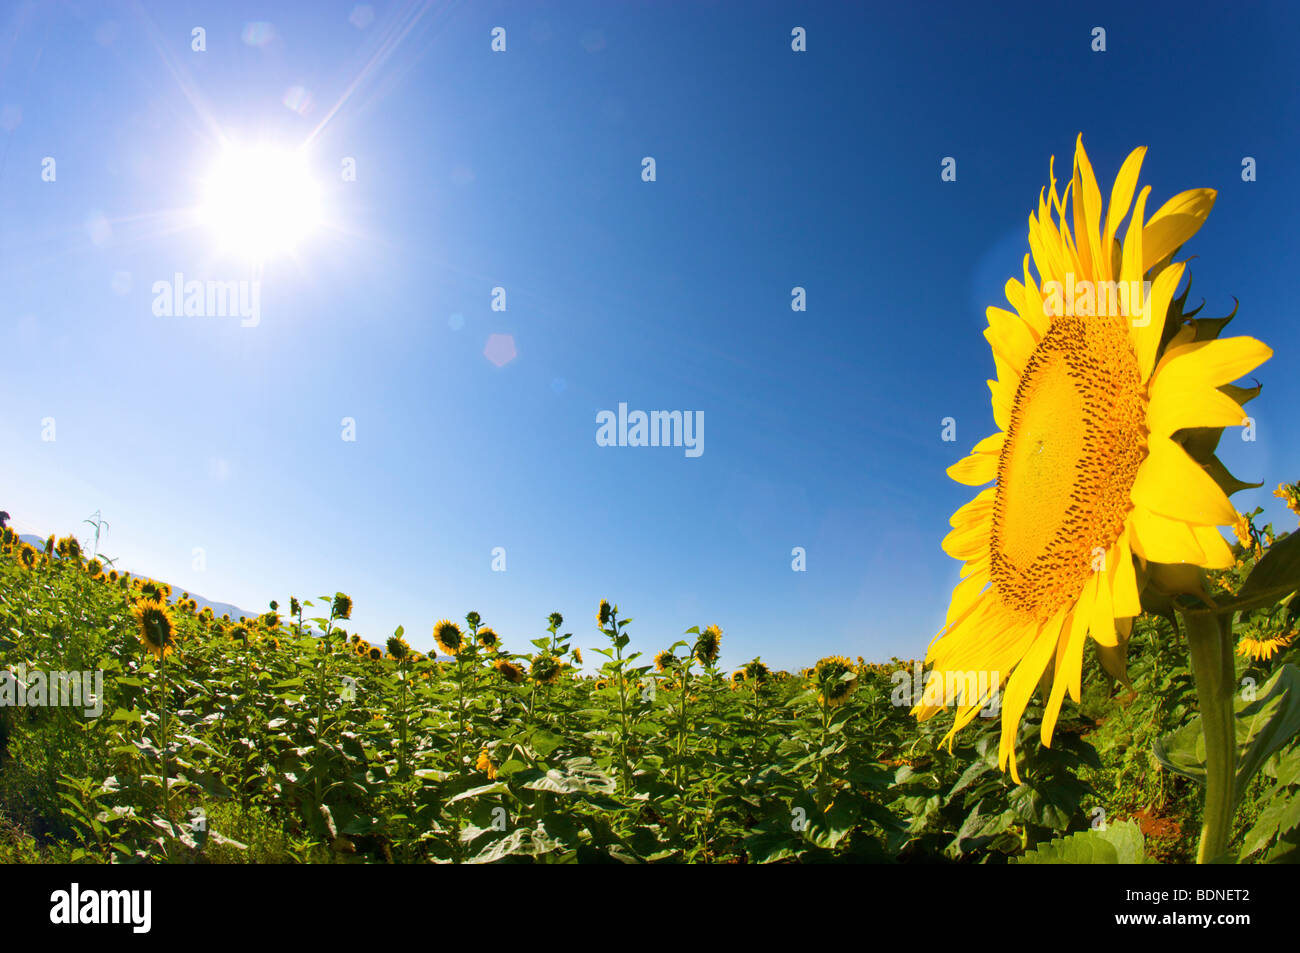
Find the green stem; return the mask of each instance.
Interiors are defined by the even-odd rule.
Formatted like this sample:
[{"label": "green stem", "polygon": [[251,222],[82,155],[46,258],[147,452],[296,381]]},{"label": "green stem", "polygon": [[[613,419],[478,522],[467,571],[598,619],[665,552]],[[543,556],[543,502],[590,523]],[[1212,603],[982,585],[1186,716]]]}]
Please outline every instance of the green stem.
[{"label": "green stem", "polygon": [[169,771],[168,759],[167,718],[167,696],[165,650],[160,655],[159,685],[160,701],[160,754],[163,794],[164,815],[170,826],[171,820],[170,798],[168,777]]},{"label": "green stem", "polygon": [[1197,858],[1197,863],[1209,863],[1227,852],[1235,807],[1235,780],[1237,761],[1234,706],[1235,674],[1231,629],[1210,612],[1187,612],[1184,616],[1202,721],[1206,750],[1206,782],[1203,825]]}]

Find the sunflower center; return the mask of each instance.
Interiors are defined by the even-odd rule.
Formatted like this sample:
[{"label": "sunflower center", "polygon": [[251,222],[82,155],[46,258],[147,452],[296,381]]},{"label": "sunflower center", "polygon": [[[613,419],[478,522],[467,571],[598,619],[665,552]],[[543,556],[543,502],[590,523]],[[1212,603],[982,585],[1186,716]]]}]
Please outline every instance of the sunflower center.
[{"label": "sunflower center", "polygon": [[1079,595],[1091,572],[1104,568],[1104,555],[1120,536],[1131,506],[1130,493],[1146,451],[1146,394],[1124,319],[1057,317],[1029,359],[1016,392],[1005,441],[999,460],[990,551],[993,587],[1007,608],[1046,620]]}]

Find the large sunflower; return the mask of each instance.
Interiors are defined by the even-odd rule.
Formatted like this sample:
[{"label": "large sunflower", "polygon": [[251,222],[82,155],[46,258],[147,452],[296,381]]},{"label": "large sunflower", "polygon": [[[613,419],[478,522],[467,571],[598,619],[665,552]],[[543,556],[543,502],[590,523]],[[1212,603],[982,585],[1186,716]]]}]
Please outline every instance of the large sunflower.
[{"label": "large sunflower", "polygon": [[[1041,191],[1037,213],[1029,215],[1029,253],[1023,260],[1024,281],[1008,280],[1005,291],[1013,311],[990,306],[986,317],[998,379],[989,382],[996,431],[946,472],[963,485],[987,487],[954,514],[942,548],[965,563],[944,624],[927,653],[933,678],[955,687],[955,699],[922,698],[914,710],[922,720],[955,703],[957,715],[947,740],[972,720],[1000,684],[1002,688],[1000,763],[1019,783],[1014,748],[1019,721],[1039,681],[1050,685],[1041,727],[1042,742],[1049,747],[1064,695],[1079,700],[1083,652],[1088,636],[1097,642],[1103,657],[1121,657],[1151,563],[1218,568],[1233,566],[1233,555],[1217,526],[1234,524],[1237,514],[1226,493],[1240,487],[1212,454],[1222,428],[1246,423],[1242,404],[1258,391],[1227,386],[1269,358],[1271,349],[1251,337],[1216,338],[1226,320],[1188,321],[1176,292],[1186,265],[1171,258],[1205,220],[1217,194],[1208,188],[1182,192],[1144,220],[1149,187],[1140,190],[1122,245],[1117,236],[1135,192],[1145,148],[1135,149],[1122,164],[1103,218],[1101,194],[1079,136],[1071,181],[1059,197],[1052,162],[1050,206]],[[1067,204],[1072,211],[1073,232],[1064,217]]]}]

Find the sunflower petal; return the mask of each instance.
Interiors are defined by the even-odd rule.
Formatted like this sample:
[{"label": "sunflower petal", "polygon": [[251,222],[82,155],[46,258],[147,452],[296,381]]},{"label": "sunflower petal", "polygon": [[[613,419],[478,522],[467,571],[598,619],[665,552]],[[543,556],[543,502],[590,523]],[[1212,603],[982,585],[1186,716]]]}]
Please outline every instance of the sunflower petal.
[{"label": "sunflower petal", "polygon": [[[1005,768],[1009,762],[1013,780],[1019,785],[1020,781],[1014,758],[1014,747],[1018,727],[1030,697],[1038,684],[1056,647],[1056,639],[1051,636],[1053,624],[1049,623],[1036,634],[1028,650],[1014,669],[1003,694],[1001,716],[1001,735],[999,751],[999,765]],[[1055,620],[1055,632],[1059,634],[1060,620]]]},{"label": "sunflower petal", "polygon": [[1268,346],[1252,337],[1241,336],[1196,342],[1167,350],[1158,365],[1152,379],[1152,385],[1192,382],[1217,387],[1237,380],[1269,359],[1273,352]]},{"label": "sunflower petal", "polygon": [[1147,427],[1154,436],[1169,436],[1181,429],[1241,426],[1247,414],[1237,402],[1219,390],[1208,387],[1180,387],[1166,386],[1154,388],[1148,408]]},{"label": "sunflower petal", "polygon": [[1130,546],[1125,536],[1121,535],[1120,539],[1112,551],[1110,567],[1113,609],[1115,618],[1134,617],[1140,615],[1142,611]]},{"label": "sunflower petal", "polygon": [[1217,194],[1215,190],[1202,188],[1183,192],[1168,200],[1152,217],[1144,229],[1143,273],[1176,250],[1199,230],[1214,204]]},{"label": "sunflower petal", "polygon": [[1182,564],[1203,565],[1206,559],[1205,553],[1188,524],[1156,514],[1141,506],[1136,506],[1130,515],[1130,541],[1134,552],[1146,561],[1170,564]]},{"label": "sunflower petal", "polygon": [[1147,149],[1143,146],[1133,150],[1122,165],[1113,186],[1107,211],[1102,247],[1107,252],[1103,277],[1111,280],[1115,276],[1117,263],[1110,254],[1119,225],[1127,214],[1135,191],[1140,171]]},{"label": "sunflower petal", "polygon": [[1163,516],[1201,525],[1230,525],[1236,520],[1236,511],[1214,479],[1191,458],[1182,447],[1166,437],[1153,435],[1148,442],[1148,455],[1139,468],[1131,493],[1133,502]]}]

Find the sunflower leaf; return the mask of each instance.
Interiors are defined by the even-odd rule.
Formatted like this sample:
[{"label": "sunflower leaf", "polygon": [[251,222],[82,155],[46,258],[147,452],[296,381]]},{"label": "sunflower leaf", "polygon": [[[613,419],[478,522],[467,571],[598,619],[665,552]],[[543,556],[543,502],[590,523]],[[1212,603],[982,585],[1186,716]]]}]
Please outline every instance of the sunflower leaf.
[{"label": "sunflower leaf", "polygon": [[1278,540],[1255,566],[1241,588],[1237,600],[1257,603],[1261,599],[1266,600],[1262,604],[1271,604],[1300,588],[1300,532],[1294,532]]},{"label": "sunflower leaf", "polygon": [[[1300,669],[1285,663],[1259,691],[1256,697],[1249,701],[1239,696],[1234,703],[1237,750],[1236,792],[1239,797],[1266,759],[1285,745],[1300,731]],[[1154,756],[1166,769],[1205,784],[1206,748],[1201,719],[1199,715],[1184,727],[1158,738],[1153,747]]]},{"label": "sunflower leaf", "polygon": [[1146,862],[1145,842],[1139,826],[1134,821],[1122,821],[1103,828],[1095,828],[1058,838],[1026,853],[1012,862],[1021,864],[1133,864]]}]

